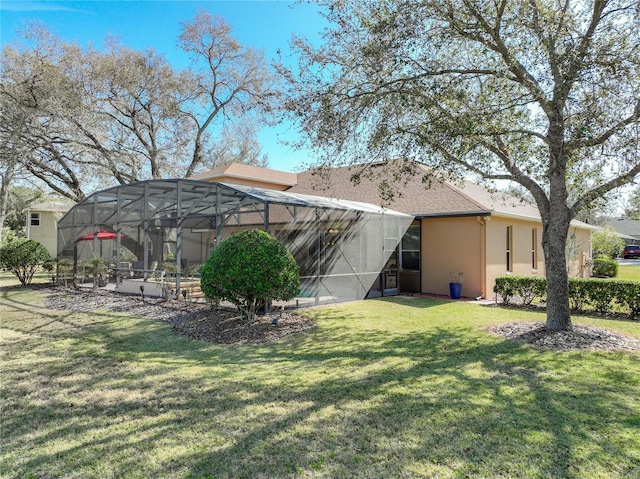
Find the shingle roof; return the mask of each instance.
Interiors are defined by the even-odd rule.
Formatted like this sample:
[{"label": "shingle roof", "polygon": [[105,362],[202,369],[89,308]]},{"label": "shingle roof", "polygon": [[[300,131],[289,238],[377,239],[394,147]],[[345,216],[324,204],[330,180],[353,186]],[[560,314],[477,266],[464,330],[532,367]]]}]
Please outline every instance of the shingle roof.
[{"label": "shingle roof", "polygon": [[461,193],[469,197],[486,209],[491,211],[495,214],[499,214],[507,216],[517,216],[540,219],[540,215],[537,207],[520,199],[502,192],[491,192],[479,185],[469,181],[465,181],[460,185],[452,186],[458,189]]},{"label": "shingle roof", "polygon": [[24,211],[59,212],[66,212],[72,208],[76,204],[71,202],[57,201],[49,201],[31,205]]},{"label": "shingle roof", "polygon": [[[498,192],[490,192],[481,186],[469,181],[451,182],[433,182],[429,185],[422,183],[422,173],[411,178],[400,190],[400,194],[387,206],[392,209],[419,217],[494,215],[540,220],[540,215],[536,206],[504,193]],[[320,178],[310,170],[298,174],[298,184],[287,191],[329,196],[335,198],[352,200],[375,204],[380,204],[379,190],[376,181],[363,177],[357,186],[351,181],[351,177],[357,170],[351,167],[342,167],[329,170],[327,179]],[[573,225],[593,229],[590,225],[572,220]],[[425,174],[429,173],[429,168],[423,165],[417,167]]]},{"label": "shingle roof", "polygon": [[636,220],[620,219],[613,219],[610,223],[613,228],[618,232],[631,237],[640,238],[640,221]]},{"label": "shingle roof", "polygon": [[[400,194],[387,206],[392,209],[413,215],[444,215],[465,214],[487,212],[486,208],[459,192],[456,188],[444,183],[433,184],[429,189],[422,183],[420,178],[416,177],[411,179],[401,190]],[[339,199],[346,199],[375,204],[381,204],[380,195],[376,181],[363,177],[358,185],[354,185],[350,177],[357,170],[347,167],[335,168],[328,172],[328,177],[325,182],[311,171],[306,171],[298,174],[298,184],[287,191],[327,196]]]}]

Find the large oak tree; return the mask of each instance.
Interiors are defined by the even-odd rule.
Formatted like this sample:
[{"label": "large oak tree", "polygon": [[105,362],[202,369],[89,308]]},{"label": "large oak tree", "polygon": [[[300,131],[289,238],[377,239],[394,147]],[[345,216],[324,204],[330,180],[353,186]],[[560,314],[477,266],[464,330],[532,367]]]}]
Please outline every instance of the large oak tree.
[{"label": "large oak tree", "polygon": [[265,163],[257,139],[257,125],[266,120],[277,91],[277,84],[261,53],[238,43],[225,21],[201,11],[189,22],[185,22],[178,44],[193,61],[189,68],[177,70],[160,54],[152,50],[138,51],[125,47],[113,38],[107,38],[101,50],[67,43],[38,24],[29,25],[22,34],[23,42],[3,47],[0,93],[2,103],[0,141],[10,147],[6,156],[15,159],[35,178],[49,190],[78,201],[97,188],[152,178],[187,177],[201,170],[232,162]]},{"label": "large oak tree", "polygon": [[392,162],[396,179],[415,171],[411,162],[417,160],[433,166],[434,175],[459,176],[470,172],[488,180],[510,180],[527,189],[536,201],[543,223],[543,246],[548,283],[547,328],[554,330],[571,329],[565,247],[570,221],[587,205],[608,192],[635,179],[640,173],[639,145],[640,117],[640,3],[632,0],[368,0],[357,2],[329,0],[320,2],[332,27],[324,32],[325,43],[317,48],[300,38],[293,40],[301,56],[297,71],[281,68],[290,86],[288,108],[306,134],[310,145],[325,149],[324,164],[356,164],[379,159],[404,158],[404,163]]}]

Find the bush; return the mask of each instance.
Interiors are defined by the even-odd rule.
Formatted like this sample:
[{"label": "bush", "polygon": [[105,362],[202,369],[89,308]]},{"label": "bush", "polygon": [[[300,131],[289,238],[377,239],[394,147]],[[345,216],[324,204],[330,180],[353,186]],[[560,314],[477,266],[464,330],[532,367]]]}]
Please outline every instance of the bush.
[{"label": "bush", "polygon": [[[50,263],[55,273],[56,283],[67,285],[73,278],[74,263],[72,259],[65,257],[58,258],[52,259]],[[45,265],[46,268],[46,262]]]},{"label": "bush", "polygon": [[497,277],[495,282],[494,291],[500,295],[504,304],[510,304],[515,297],[519,298],[521,304],[529,306],[535,299],[540,299],[544,297],[546,292],[546,279],[538,277],[512,276]]},{"label": "bush", "polygon": [[50,256],[47,249],[41,244],[33,240],[24,238],[12,240],[0,248],[0,268],[11,272],[17,276],[23,286],[30,285],[35,273],[40,267],[50,260]]},{"label": "bush", "polygon": [[243,231],[223,241],[214,251],[201,270],[201,288],[206,297],[213,302],[225,300],[234,304],[249,323],[253,321],[257,309],[263,300],[290,300],[300,291],[299,268],[293,257],[282,243],[268,234],[256,229]]},{"label": "bush", "polygon": [[[569,302],[572,310],[581,312],[587,309],[593,309],[602,314],[609,314],[620,308],[628,311],[631,318],[640,318],[640,282],[632,281],[611,281],[596,279],[589,279],[571,278],[569,282]],[[501,296],[503,304],[511,304],[515,298],[520,298],[519,304],[529,305],[533,300],[544,300],[546,284],[546,278],[509,276],[497,277],[493,291]]]},{"label": "bush", "polygon": [[614,260],[604,255],[600,255],[594,260],[592,272],[592,276],[599,277],[616,277],[618,273],[618,263]]},{"label": "bush", "polygon": [[589,287],[587,292],[588,302],[597,312],[604,314],[612,311],[612,304],[617,297],[619,292],[617,286],[617,282],[608,282],[604,283],[600,281],[596,283],[588,283]]},{"label": "bush", "polygon": [[93,277],[93,287],[95,288],[100,287],[105,285],[104,274],[107,270],[106,264],[103,258],[99,257],[95,257],[91,259],[90,258],[89,263],[91,266]]},{"label": "bush", "polygon": [[571,310],[582,312],[589,303],[589,289],[593,282],[591,279],[569,279],[569,302]]},{"label": "bush", "polygon": [[640,319],[640,282],[624,281],[626,282],[618,282],[620,293],[619,291],[618,301],[629,309],[631,318]]}]

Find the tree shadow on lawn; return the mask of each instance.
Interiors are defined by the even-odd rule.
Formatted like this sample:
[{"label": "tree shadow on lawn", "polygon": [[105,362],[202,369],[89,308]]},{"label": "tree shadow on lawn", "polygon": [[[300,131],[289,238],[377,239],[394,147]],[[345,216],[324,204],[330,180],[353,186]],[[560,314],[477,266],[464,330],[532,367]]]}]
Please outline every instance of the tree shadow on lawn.
[{"label": "tree shadow on lawn", "polygon": [[[72,471],[84,476],[241,477],[280,477],[302,473],[336,477],[403,477],[413,475],[572,477],[589,475],[590,460],[597,470],[632,478],[640,470],[620,470],[618,464],[637,464],[637,444],[616,435],[637,427],[638,412],[621,399],[638,395],[638,357],[617,355],[636,366],[625,371],[612,356],[602,355],[597,387],[578,373],[583,353],[555,353],[536,350],[481,333],[425,326],[425,331],[406,334],[355,330],[338,322],[273,345],[245,346],[211,346],[171,335],[164,324],[145,320],[134,322],[115,313],[91,312],[96,315],[85,328],[80,315],[62,315],[60,329],[30,328],[27,339],[7,352],[4,423],[5,450],[16,463],[3,474],[63,475]],[[19,354],[31,355],[27,364],[20,364]]]}]

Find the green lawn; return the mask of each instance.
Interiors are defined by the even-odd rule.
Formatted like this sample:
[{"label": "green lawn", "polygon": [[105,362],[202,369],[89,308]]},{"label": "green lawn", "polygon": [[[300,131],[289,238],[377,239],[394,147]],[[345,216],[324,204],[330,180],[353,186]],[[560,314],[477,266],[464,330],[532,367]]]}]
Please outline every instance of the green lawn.
[{"label": "green lawn", "polygon": [[[316,329],[277,344],[254,346],[215,346],[178,337],[163,323],[102,311],[86,315],[43,308],[43,295],[28,289],[1,290],[0,314],[2,411],[0,477],[9,478],[273,478],[292,477],[335,478],[484,477],[627,478],[640,476],[640,353],[553,352],[538,350],[493,336],[486,329],[492,323],[517,320],[544,320],[540,313],[425,299],[371,300],[312,310],[318,319]],[[640,323],[582,318],[575,321],[612,328],[640,338]]]},{"label": "green lawn", "polygon": [[618,275],[615,279],[630,281],[640,281],[640,266],[634,265],[619,265]]}]

